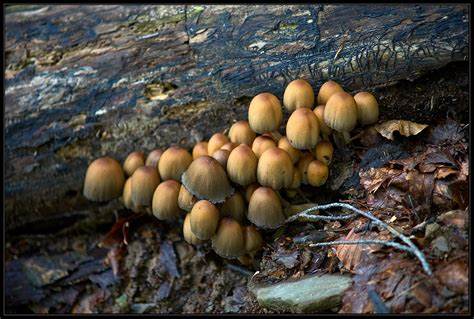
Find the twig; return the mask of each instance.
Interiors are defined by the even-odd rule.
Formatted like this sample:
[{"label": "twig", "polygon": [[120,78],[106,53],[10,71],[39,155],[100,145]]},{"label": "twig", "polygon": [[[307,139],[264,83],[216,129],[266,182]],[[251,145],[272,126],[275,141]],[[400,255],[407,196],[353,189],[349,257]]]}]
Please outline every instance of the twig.
[{"label": "twig", "polygon": [[420,261],[424,270],[427,274],[431,276],[432,272],[430,267],[423,254],[413,243],[409,238],[399,232],[389,225],[375,217],[371,213],[365,212],[345,203],[329,203],[331,204],[319,205],[315,204],[315,206],[311,208],[305,210],[287,219],[286,222],[290,222],[295,220],[300,217],[308,217],[310,212],[332,208],[345,208],[353,211],[373,221],[375,224],[385,228],[395,236],[401,239],[408,246],[409,250],[407,250],[416,256]]},{"label": "twig", "polygon": [[355,240],[351,241],[336,241],[320,243],[315,243],[308,245],[311,247],[331,246],[332,245],[348,245],[369,244],[376,244],[389,246],[397,248],[401,250],[407,251],[410,252],[412,251],[410,247],[391,241],[375,240]]},{"label": "twig", "polygon": [[232,264],[228,264],[225,266],[231,270],[236,271],[246,276],[249,276],[254,274],[254,273],[244,268],[237,265]]}]

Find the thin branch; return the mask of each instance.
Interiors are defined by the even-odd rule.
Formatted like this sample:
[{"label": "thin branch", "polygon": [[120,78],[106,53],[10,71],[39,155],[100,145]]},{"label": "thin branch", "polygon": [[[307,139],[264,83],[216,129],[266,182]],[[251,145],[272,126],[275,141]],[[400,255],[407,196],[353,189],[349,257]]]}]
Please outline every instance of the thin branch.
[{"label": "thin branch", "polygon": [[319,243],[315,243],[308,245],[311,247],[331,246],[334,245],[345,245],[372,244],[376,244],[394,247],[405,251],[412,252],[411,248],[405,245],[399,244],[395,242],[391,241],[375,240],[354,240],[350,241],[336,241]]}]

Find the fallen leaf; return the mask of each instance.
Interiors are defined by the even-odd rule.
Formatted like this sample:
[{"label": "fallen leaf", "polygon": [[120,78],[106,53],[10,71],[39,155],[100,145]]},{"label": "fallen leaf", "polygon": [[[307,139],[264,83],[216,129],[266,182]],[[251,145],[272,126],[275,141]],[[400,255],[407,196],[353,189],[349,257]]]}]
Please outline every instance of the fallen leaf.
[{"label": "fallen leaf", "polygon": [[468,267],[465,261],[459,260],[450,263],[446,263],[443,267],[439,267],[439,269],[436,273],[436,277],[450,290],[459,294],[467,294],[469,286],[468,271]]},{"label": "fallen leaf", "polygon": [[393,140],[394,138],[393,134],[397,130],[401,135],[409,137],[409,136],[416,135],[425,129],[428,125],[416,123],[410,121],[402,120],[391,120],[374,126],[375,130],[376,130],[383,136],[388,139]]}]

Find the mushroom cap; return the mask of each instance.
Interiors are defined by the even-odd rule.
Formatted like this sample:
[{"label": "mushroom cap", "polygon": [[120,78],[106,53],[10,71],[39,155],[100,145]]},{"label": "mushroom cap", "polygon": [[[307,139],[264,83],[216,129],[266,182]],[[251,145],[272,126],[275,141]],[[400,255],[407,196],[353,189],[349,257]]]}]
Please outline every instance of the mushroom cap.
[{"label": "mushroom cap", "polygon": [[147,166],[151,166],[156,168],[157,170],[159,161],[160,158],[163,153],[163,150],[161,149],[155,149],[149,153],[146,159],[145,164]]},{"label": "mushroom cap", "polygon": [[210,156],[201,156],[193,161],[189,166],[185,173],[182,176],[182,183],[190,193],[199,199],[206,199],[213,203],[217,203],[224,202],[226,198],[233,194],[234,190],[231,186],[225,171],[219,162]]},{"label": "mushroom cap", "polygon": [[255,182],[257,178],[256,177],[257,166],[258,160],[256,156],[250,147],[245,144],[241,144],[233,150],[230,154],[227,161],[227,172],[228,176],[231,181],[240,185],[245,186]]},{"label": "mushroom cap", "polygon": [[294,148],[300,149],[311,149],[315,147],[319,139],[319,134],[320,132],[318,120],[316,116],[312,110],[306,108],[302,108],[294,111],[289,118],[287,123],[286,130],[286,134],[288,139],[290,143]]},{"label": "mushroom cap", "polygon": [[232,196],[227,199],[220,207],[221,215],[225,217],[231,217],[239,222],[243,222],[245,218],[246,208],[245,202],[243,196],[239,192],[235,192]]},{"label": "mushroom cap", "polygon": [[378,120],[379,112],[379,108],[378,103],[375,97],[371,93],[367,92],[359,92],[354,96],[354,100],[356,101],[358,117],[358,122],[362,125],[367,125],[376,123]]},{"label": "mushroom cap", "polygon": [[259,159],[262,153],[269,149],[277,146],[276,142],[270,137],[262,135],[263,136],[260,136],[256,137],[252,145],[252,150],[258,159]]},{"label": "mushroom cap", "polygon": [[147,207],[151,206],[154,192],[160,182],[160,178],[156,169],[152,167],[148,166],[143,166],[136,169],[134,173],[131,177],[131,192],[132,202],[139,207]]},{"label": "mushroom cap", "polygon": [[189,244],[196,245],[203,243],[205,241],[203,241],[196,237],[196,235],[191,231],[190,222],[190,214],[188,213],[185,218],[184,220],[183,227],[183,234],[185,241],[189,243]]},{"label": "mushroom cap", "polygon": [[218,150],[224,145],[229,142],[229,139],[222,133],[214,133],[209,140],[208,145],[208,156],[212,156],[214,152]]},{"label": "mushroom cap", "polygon": [[145,165],[145,157],[143,152],[135,151],[131,153],[130,153],[125,160],[123,166],[124,172],[125,172],[127,176],[131,176],[137,168]]},{"label": "mushroom cap", "polygon": [[331,128],[339,132],[349,132],[354,129],[357,123],[357,109],[356,102],[352,96],[348,93],[344,92],[339,92],[332,95],[327,102],[325,107],[324,114],[324,120],[327,125]]},{"label": "mushroom cap", "polygon": [[221,164],[224,169],[226,168],[229,155],[230,155],[230,152],[228,150],[220,149],[216,151],[215,151],[212,156],[215,159]]},{"label": "mushroom cap", "polygon": [[256,133],[251,129],[249,123],[246,121],[239,121],[235,123],[231,126],[231,127],[228,134],[230,141],[237,144],[246,144],[250,146],[252,145],[253,141],[256,137]]},{"label": "mushroom cap", "polygon": [[248,118],[249,124],[252,130],[257,133],[262,134],[267,132],[274,131],[278,129],[282,121],[283,116],[280,102],[276,96],[268,92],[264,92],[257,95],[253,98],[250,104],[248,112]]},{"label": "mushroom cap", "polygon": [[162,179],[165,180],[173,179],[177,181],[181,181],[181,176],[191,163],[193,159],[187,150],[181,147],[177,146],[172,146],[165,151],[162,155],[158,163],[159,173]]},{"label": "mushroom cap", "polygon": [[331,96],[335,93],[340,92],[344,92],[343,88],[337,83],[334,81],[330,80],[326,82],[320,87],[320,89],[318,94],[317,101],[318,105],[325,105]]},{"label": "mushroom cap", "polygon": [[258,162],[257,169],[257,178],[260,185],[270,187],[276,190],[289,187],[291,185],[293,176],[293,164],[289,155],[282,149],[276,147],[268,150],[263,153]]},{"label": "mushroom cap", "polygon": [[217,230],[216,234],[212,238],[212,246],[215,252],[221,257],[230,259],[237,258],[242,255],[245,251],[245,247],[244,236],[242,228],[240,224],[236,221],[231,218],[225,217],[220,220]]},{"label": "mushroom cap", "polygon": [[257,183],[253,183],[249,185],[245,188],[245,198],[248,204],[250,201],[250,199],[254,191],[260,187],[262,186]]},{"label": "mushroom cap", "polygon": [[281,138],[278,143],[278,147],[286,151],[290,157],[294,165],[297,161],[298,161],[301,155],[301,151],[300,150],[293,147],[286,136],[285,136]]},{"label": "mushroom cap", "polygon": [[191,231],[195,234],[197,238],[203,240],[207,240],[211,238],[216,232],[220,216],[218,208],[207,200],[201,200],[196,202],[192,209],[190,213],[190,221]]},{"label": "mushroom cap", "polygon": [[277,194],[273,189],[266,187],[258,187],[253,193],[250,199],[247,217],[253,224],[260,228],[269,229],[276,229],[285,221],[285,217],[279,196]]},{"label": "mushroom cap", "polygon": [[119,162],[110,157],[102,157],[95,160],[88,166],[85,177],[83,193],[86,198],[92,201],[99,201],[97,202],[107,201],[121,196],[125,180],[123,169]]},{"label": "mushroom cap", "polygon": [[263,245],[263,239],[260,233],[256,227],[252,225],[248,225],[243,227],[244,240],[245,244],[245,249],[246,253],[253,253],[261,249]]},{"label": "mushroom cap", "polygon": [[278,132],[280,131],[273,131],[271,132],[267,132],[261,135],[262,136],[266,136],[271,138],[276,142],[274,143],[278,143],[281,138],[284,137]]},{"label": "mushroom cap", "polygon": [[313,89],[311,85],[306,81],[302,79],[298,79],[289,83],[284,92],[283,103],[287,110],[291,112],[299,108],[313,108],[315,98]]},{"label": "mushroom cap", "polygon": [[320,130],[322,133],[327,135],[331,134],[332,130],[329,126],[328,127],[324,121],[324,115],[325,105],[318,105],[313,111],[317,117]]},{"label": "mushroom cap", "polygon": [[289,188],[290,189],[296,189],[300,187],[302,182],[302,176],[300,170],[296,167],[295,166],[293,176],[292,183]]},{"label": "mushroom cap", "polygon": [[230,152],[238,146],[239,146],[240,142],[239,144],[233,142],[229,142],[225,144],[219,149],[224,150],[226,150]]},{"label": "mushroom cap", "polygon": [[301,180],[303,184],[307,184],[308,183],[307,178],[307,172],[309,163],[314,160],[314,159],[313,155],[309,152],[304,152],[306,153],[303,153],[299,160],[297,164],[297,167],[300,172],[302,180],[301,178]]},{"label": "mushroom cap", "polygon": [[334,149],[332,144],[328,141],[320,141],[316,146],[314,153],[316,159],[322,162],[326,165],[328,165],[331,163],[333,156]]},{"label": "mushroom cap", "polygon": [[318,160],[314,160],[309,163],[307,170],[307,181],[310,185],[318,187],[323,185],[326,181],[329,175],[329,173],[328,166],[326,165],[322,162]]},{"label": "mushroom cap", "polygon": [[191,210],[194,205],[198,200],[198,199],[189,192],[184,185],[181,185],[178,197],[178,206],[182,209],[188,212],[191,211]]},{"label": "mushroom cap", "polygon": [[180,189],[181,184],[173,180],[168,180],[159,184],[154,193],[152,201],[152,210],[153,214],[157,219],[169,221],[176,220],[180,217],[182,211],[178,205],[178,197]]},{"label": "mushroom cap", "polygon": [[133,203],[131,195],[131,177],[129,177],[126,181],[124,185],[122,198],[125,207],[137,213],[140,211],[139,207],[138,207]]},{"label": "mushroom cap", "polygon": [[201,141],[194,145],[192,152],[192,156],[193,160],[201,156],[208,155],[208,142],[206,141]]}]

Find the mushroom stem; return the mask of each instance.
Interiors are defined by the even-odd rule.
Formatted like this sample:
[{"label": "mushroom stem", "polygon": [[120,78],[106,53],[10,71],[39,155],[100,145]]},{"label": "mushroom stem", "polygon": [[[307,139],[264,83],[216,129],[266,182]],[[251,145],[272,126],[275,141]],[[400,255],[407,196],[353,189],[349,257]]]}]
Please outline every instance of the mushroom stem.
[{"label": "mushroom stem", "polygon": [[342,132],[334,131],[334,141],[338,149],[343,148],[344,148],[344,146],[350,143],[351,139],[349,132],[344,131]]}]

